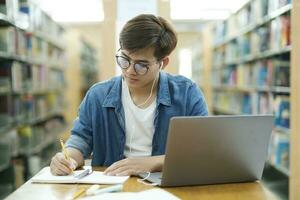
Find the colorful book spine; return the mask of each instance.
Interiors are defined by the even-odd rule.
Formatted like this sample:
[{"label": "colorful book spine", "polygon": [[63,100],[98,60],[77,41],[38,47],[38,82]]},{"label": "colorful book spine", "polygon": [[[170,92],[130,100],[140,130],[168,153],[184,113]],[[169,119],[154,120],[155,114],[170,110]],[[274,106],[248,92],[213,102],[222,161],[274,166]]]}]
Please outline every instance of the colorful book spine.
[{"label": "colorful book spine", "polygon": [[275,119],[275,126],[279,127],[288,128],[286,129],[290,128],[290,100],[289,96],[277,95],[274,100],[274,106],[273,104],[274,109]]}]

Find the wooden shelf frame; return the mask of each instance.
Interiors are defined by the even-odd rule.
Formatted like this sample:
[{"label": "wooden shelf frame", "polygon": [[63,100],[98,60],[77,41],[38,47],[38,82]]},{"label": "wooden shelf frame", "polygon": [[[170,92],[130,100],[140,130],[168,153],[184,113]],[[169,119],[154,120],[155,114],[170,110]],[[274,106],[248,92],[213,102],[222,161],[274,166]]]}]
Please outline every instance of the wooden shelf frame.
[{"label": "wooden shelf frame", "polygon": [[300,0],[293,0],[293,6],[291,18],[291,37],[293,48],[291,55],[291,117],[291,128],[290,161],[290,174],[291,174],[289,182],[289,194],[291,200],[300,200],[300,194],[299,190],[300,186],[300,144],[299,146],[300,140],[300,66],[300,37],[299,39],[300,31],[300,25],[299,21],[300,17]]}]

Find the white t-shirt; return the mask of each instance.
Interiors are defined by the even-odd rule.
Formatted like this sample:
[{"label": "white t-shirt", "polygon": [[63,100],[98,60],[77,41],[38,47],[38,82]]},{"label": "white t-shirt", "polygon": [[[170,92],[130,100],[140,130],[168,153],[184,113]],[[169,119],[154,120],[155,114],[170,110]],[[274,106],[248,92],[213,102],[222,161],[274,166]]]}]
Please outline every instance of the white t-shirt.
[{"label": "white t-shirt", "polygon": [[153,101],[147,108],[142,109],[136,106],[133,101],[130,94],[129,89],[125,81],[123,79],[122,84],[122,102],[124,110],[125,116],[125,120],[126,138],[124,154],[127,157],[132,157],[151,156],[152,150],[152,142],[154,131],[154,116],[156,108],[156,97]]}]

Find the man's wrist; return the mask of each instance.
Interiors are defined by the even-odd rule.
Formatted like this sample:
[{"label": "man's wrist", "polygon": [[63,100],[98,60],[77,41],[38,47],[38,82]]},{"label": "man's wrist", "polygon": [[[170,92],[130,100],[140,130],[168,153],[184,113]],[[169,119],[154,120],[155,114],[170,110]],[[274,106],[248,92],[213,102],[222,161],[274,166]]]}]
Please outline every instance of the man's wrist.
[{"label": "man's wrist", "polygon": [[165,156],[163,155],[161,156],[155,156],[151,157],[153,158],[153,166],[151,170],[153,172],[157,172],[162,171],[163,164],[164,162],[164,158]]}]

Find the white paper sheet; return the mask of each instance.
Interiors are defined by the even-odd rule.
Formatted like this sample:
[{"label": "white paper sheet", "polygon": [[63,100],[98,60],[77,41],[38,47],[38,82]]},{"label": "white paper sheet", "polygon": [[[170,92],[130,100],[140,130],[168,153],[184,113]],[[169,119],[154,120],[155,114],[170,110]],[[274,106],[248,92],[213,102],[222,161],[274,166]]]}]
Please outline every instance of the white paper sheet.
[{"label": "white paper sheet", "polygon": [[[50,171],[50,167],[45,167],[37,174],[33,177],[32,176],[31,181],[34,183],[75,183],[96,184],[121,184],[125,182],[129,177],[130,176],[108,176],[103,174],[103,172],[98,171],[94,171],[90,174],[80,179],[74,178],[74,176],[79,174],[85,170],[77,170],[73,172],[75,173],[67,176],[56,176],[52,175]],[[90,166],[85,166],[84,169],[92,168]]]}]

